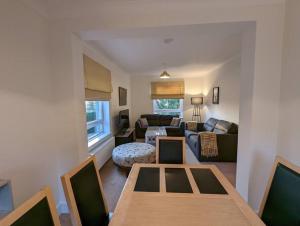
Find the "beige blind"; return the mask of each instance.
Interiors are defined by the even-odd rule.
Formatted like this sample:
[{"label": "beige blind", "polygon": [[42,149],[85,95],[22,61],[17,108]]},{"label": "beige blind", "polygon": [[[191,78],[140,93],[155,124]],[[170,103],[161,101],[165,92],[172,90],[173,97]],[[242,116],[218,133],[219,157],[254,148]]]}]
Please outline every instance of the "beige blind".
[{"label": "beige blind", "polygon": [[110,100],[111,98],[112,89],[111,76],[111,72],[106,68],[87,56],[83,55],[84,68],[85,84],[85,96],[87,100]]},{"label": "beige blind", "polygon": [[171,82],[152,82],[151,85],[151,98],[154,99],[184,99],[184,81],[173,81]]}]

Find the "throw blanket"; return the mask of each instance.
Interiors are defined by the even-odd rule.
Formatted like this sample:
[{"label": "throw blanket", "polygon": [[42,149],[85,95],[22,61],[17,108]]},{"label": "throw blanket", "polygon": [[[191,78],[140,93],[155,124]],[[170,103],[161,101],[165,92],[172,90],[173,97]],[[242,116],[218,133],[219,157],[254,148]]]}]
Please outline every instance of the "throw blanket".
[{"label": "throw blanket", "polygon": [[217,138],[216,134],[212,132],[200,132],[199,135],[200,135],[201,145],[201,155],[207,157],[213,157],[218,156]]}]

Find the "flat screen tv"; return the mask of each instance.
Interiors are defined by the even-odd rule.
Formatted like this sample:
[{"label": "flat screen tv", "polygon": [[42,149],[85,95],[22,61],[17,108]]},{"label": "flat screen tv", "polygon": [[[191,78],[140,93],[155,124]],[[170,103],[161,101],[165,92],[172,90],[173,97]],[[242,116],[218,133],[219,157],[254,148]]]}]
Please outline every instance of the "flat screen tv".
[{"label": "flat screen tv", "polygon": [[120,131],[123,131],[128,129],[130,125],[129,120],[129,109],[125,109],[127,110],[123,110],[119,112],[119,127]]}]

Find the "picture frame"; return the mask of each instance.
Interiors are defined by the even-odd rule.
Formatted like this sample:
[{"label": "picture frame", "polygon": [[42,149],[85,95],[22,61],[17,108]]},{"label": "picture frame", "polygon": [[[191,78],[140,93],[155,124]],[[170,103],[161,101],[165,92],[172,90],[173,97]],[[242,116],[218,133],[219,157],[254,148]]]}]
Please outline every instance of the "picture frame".
[{"label": "picture frame", "polygon": [[126,106],[127,104],[127,89],[123,88],[124,87],[119,87],[119,106]]},{"label": "picture frame", "polygon": [[220,88],[219,87],[215,87],[213,88],[213,92],[212,103],[215,104],[219,104],[219,98]]}]

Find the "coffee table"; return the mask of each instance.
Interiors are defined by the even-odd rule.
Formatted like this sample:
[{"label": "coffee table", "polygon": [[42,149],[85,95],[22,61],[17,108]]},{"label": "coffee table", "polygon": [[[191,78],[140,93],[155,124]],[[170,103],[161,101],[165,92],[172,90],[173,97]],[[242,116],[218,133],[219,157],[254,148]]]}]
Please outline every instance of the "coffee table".
[{"label": "coffee table", "polygon": [[145,143],[151,144],[154,145],[156,144],[156,137],[159,136],[167,136],[167,131],[166,133],[165,127],[148,127],[146,132],[145,135]]}]

